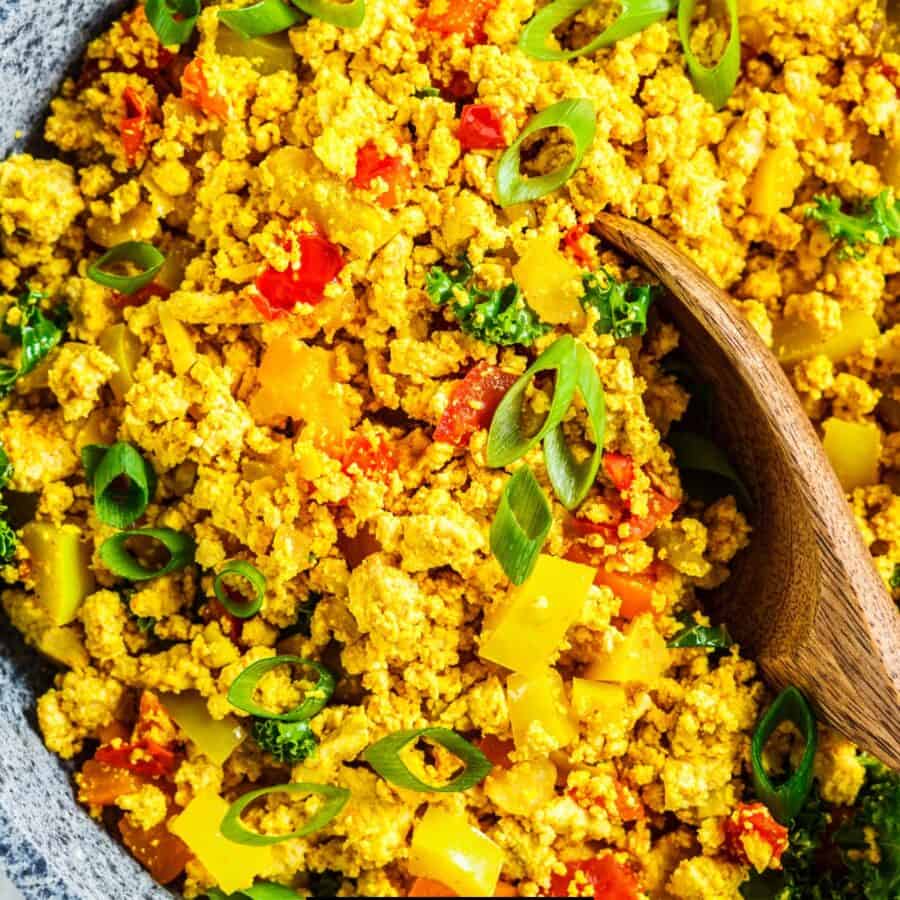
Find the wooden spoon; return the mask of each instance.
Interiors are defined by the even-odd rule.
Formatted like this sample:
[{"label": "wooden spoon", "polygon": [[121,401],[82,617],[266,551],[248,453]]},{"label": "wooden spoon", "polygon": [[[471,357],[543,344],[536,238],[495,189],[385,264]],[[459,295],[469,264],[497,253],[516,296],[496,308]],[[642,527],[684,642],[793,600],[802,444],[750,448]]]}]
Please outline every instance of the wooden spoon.
[{"label": "wooden spoon", "polygon": [[900,616],[864,545],[842,489],[813,428],[779,363],[726,295],[695,264],[650,228],[617,216],[600,214],[592,230],[656,275],[670,295],[663,302],[682,335],[682,344],[703,377],[716,387],[717,435],[755,500],[750,520],[754,530],[750,547],[736,558],[732,576],[712,599],[714,614],[725,620],[737,639],[757,660],[766,678],[777,687],[794,684],[806,692],[822,720],[895,769],[900,769]]}]

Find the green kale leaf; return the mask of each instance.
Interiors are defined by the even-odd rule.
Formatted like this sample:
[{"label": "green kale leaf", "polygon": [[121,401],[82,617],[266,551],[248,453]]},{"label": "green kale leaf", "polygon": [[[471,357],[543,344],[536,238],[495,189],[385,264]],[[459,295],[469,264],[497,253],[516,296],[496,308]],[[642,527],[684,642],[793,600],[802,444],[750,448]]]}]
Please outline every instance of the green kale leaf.
[{"label": "green kale leaf", "polygon": [[900,238],[900,201],[892,200],[889,191],[885,191],[875,197],[867,199],[857,206],[856,213],[844,213],[841,208],[841,199],[837,197],[828,198],[820,195],[815,196],[816,207],[808,211],[807,216],[823,224],[832,239],[841,240],[853,255],[859,256],[864,252],[860,249],[853,250],[858,244],[865,243],[881,245],[891,238]]},{"label": "green kale leaf", "polygon": [[604,268],[597,273],[589,273],[584,276],[583,281],[585,292],[581,299],[582,306],[596,310],[598,318],[594,326],[597,334],[612,334],[617,340],[645,334],[647,329],[647,315],[656,293],[656,287],[649,285],[638,285],[628,282],[619,282]]},{"label": "green kale leaf", "polygon": [[29,288],[18,301],[19,321],[16,325],[4,327],[5,332],[16,343],[22,347],[18,365],[14,367],[7,364],[0,364],[0,398],[8,396],[17,381],[34,370],[62,338],[65,324],[44,315],[39,305],[44,295]]},{"label": "green kale leaf", "polygon": [[258,718],[253,721],[252,734],[261,749],[268,752],[278,760],[285,763],[295,763],[303,761],[315,753],[318,742],[307,721],[289,722]]},{"label": "green kale leaf", "polygon": [[426,289],[433,303],[442,307],[448,304],[462,331],[486,343],[503,346],[520,345],[528,346],[551,330],[551,326],[542,322],[527,304],[518,285],[513,282],[500,289],[491,291],[479,288],[473,284],[474,273],[471,265],[465,258],[456,269],[448,271],[439,266],[433,267],[426,277]]}]

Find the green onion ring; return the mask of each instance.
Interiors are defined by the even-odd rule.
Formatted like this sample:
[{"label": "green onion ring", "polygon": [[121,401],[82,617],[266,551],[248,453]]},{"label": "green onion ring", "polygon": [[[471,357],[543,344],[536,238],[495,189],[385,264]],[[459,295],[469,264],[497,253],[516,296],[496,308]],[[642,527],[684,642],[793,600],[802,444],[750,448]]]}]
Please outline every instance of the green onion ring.
[{"label": "green onion ring", "polygon": [[[156,488],[156,476],[152,467],[131,444],[119,442],[107,449],[91,474],[95,508],[98,517],[103,523],[119,529],[127,528],[143,514],[152,498]],[[128,482],[124,491],[119,491],[116,481],[124,477]]]},{"label": "green onion ring", "polygon": [[84,446],[81,451],[81,456],[83,467],[85,471],[85,479],[88,485],[93,487],[93,481],[96,470],[105,455],[110,448],[110,445],[95,444]]},{"label": "green onion ring", "polygon": [[751,509],[754,504],[748,489],[721,449],[709,439],[693,432],[681,431],[672,431],[667,438],[667,442],[674,452],[676,465],[680,470],[685,471],[713,474],[725,479],[733,485],[739,501],[745,509]]},{"label": "green onion ring", "polygon": [[[124,242],[115,246],[88,267],[87,274],[90,279],[104,286],[114,289],[120,293],[129,295],[134,293],[153,281],[165,262],[165,256],[151,244],[144,242]],[[124,276],[105,271],[105,267],[120,262],[131,262],[142,270],[140,274],[135,276]]]},{"label": "green onion ring", "polygon": [[[502,207],[535,200],[561,187],[577,170],[594,139],[596,131],[596,116],[593,104],[587,99],[567,99],[548,107],[530,119],[525,128],[516,140],[503,154],[499,162],[496,177],[496,188],[499,202]],[[576,150],[571,161],[551,173],[534,177],[523,176],[521,172],[521,146],[526,139],[536,132],[555,127],[565,128],[572,134]]]},{"label": "green onion ring", "polygon": [[577,462],[566,441],[563,423],[548,431],[544,439],[544,451],[546,468],[555,493],[567,510],[573,510],[582,502],[594,483],[601,463],[606,426],[605,396],[593,359],[585,347],[579,342],[576,346],[577,369],[576,386],[581,395],[588,414],[595,448],[591,455],[581,462]]},{"label": "green onion ring", "polygon": [[[544,351],[532,365],[508,391],[498,406],[491,423],[486,450],[487,462],[490,467],[503,467],[515,461],[525,454],[549,432],[561,422],[572,401],[577,380],[578,365],[575,339],[570,335],[564,335]],[[556,378],[551,406],[543,425],[534,435],[526,436],[522,430],[522,400],[534,376],[543,371],[556,371]]]},{"label": "green onion ring", "polygon": [[292,0],[293,4],[309,15],[322,20],[338,27],[347,28],[357,28],[363,24],[366,13],[366,0],[353,0],[343,3],[330,0]]},{"label": "green onion ring", "polygon": [[249,900],[298,900],[298,894],[293,890],[283,885],[272,882],[258,882],[250,887],[227,895],[216,887],[207,889],[206,896],[211,900],[242,900],[242,898],[249,898]]},{"label": "green onion ring", "polygon": [[[364,752],[363,757],[381,777],[398,787],[414,791],[436,793],[452,793],[464,791],[478,784],[489,774],[493,767],[491,763],[481,751],[452,730],[438,727],[425,728],[399,731],[385,737],[371,746]],[[412,774],[400,756],[401,751],[408,745],[423,737],[428,738],[448,750],[465,764],[465,770],[444,786],[431,786]]]},{"label": "green onion ring", "polygon": [[[196,545],[192,537],[184,533],[168,528],[149,528],[120,532],[106,539],[99,549],[100,560],[116,575],[135,581],[142,581],[162,576],[180,570],[193,563]],[[141,565],[127,549],[125,545],[127,540],[133,537],[148,537],[162,544],[170,554],[170,558],[164,566],[156,570],[150,570]]]},{"label": "green onion ring", "polygon": [[[756,793],[782,825],[788,824],[802,809],[812,787],[813,775],[813,765],[817,744],[817,730],[815,717],[809,704],[802,692],[790,685],[780,693],[758,724],[751,742],[752,777]],[[802,733],[806,743],[803,756],[794,774],[778,787],[773,784],[765,770],[762,760],[762,755],[766,744],[773,732],[785,721],[792,721]]]},{"label": "green onion ring", "polygon": [[[235,843],[250,846],[269,846],[292,839],[306,837],[326,827],[345,807],[350,797],[349,789],[329,785],[310,783],[291,783],[258,789],[247,793],[234,802],[225,815],[219,827],[223,837]],[[246,807],[259,797],[278,792],[319,794],[325,798],[325,802],[316,814],[301,828],[288,834],[280,835],[262,835],[245,828],[240,818]]]},{"label": "green onion ring", "polygon": [[533,570],[552,523],[552,516],[550,506],[530,467],[524,465],[515,472],[505,485],[498,509],[490,528],[490,547],[510,581],[517,585],[524,583]]},{"label": "green onion ring", "polygon": [[717,110],[723,107],[732,93],[739,77],[741,60],[740,30],[738,4],[737,0],[725,0],[730,20],[730,32],[728,42],[719,61],[715,66],[708,68],[702,65],[692,50],[690,44],[691,24],[697,0],[679,0],[678,13],[678,29],[689,72],[696,90]]},{"label": "green onion ring", "polygon": [[[213,587],[216,598],[227,611],[237,618],[247,619],[259,612],[265,596],[266,586],[265,576],[255,566],[243,560],[230,560],[215,577]],[[231,598],[225,588],[223,581],[226,576],[238,576],[249,582],[255,592],[255,598],[249,602],[237,602]]]},{"label": "green onion ring", "polygon": [[[242,671],[235,679],[230,686],[227,699],[235,707],[256,717],[286,722],[294,722],[311,719],[326,706],[335,689],[335,678],[329,670],[316,661],[292,655],[280,655],[274,657],[258,660]],[[285,713],[276,714],[255,703],[252,698],[258,683],[264,674],[281,665],[290,663],[313,669],[318,673],[317,683],[307,694],[298,707]]]},{"label": "green onion ring", "polygon": [[666,17],[674,10],[677,0],[622,0],[621,10],[615,21],[599,35],[582,47],[571,51],[557,50],[547,45],[551,36],[558,26],[593,2],[593,0],[555,0],[542,8],[526,25],[519,38],[518,46],[527,55],[537,59],[554,61],[567,60],[593,53],[599,49],[611,46],[620,40],[641,31]]},{"label": "green onion ring", "polygon": [[181,45],[188,42],[192,34],[201,10],[201,0],[145,0],[145,10],[147,18],[163,46]]},{"label": "green onion ring", "polygon": [[220,10],[217,17],[232,30],[245,40],[280,33],[305,21],[306,17],[283,0],[259,0],[261,1],[239,9]]}]

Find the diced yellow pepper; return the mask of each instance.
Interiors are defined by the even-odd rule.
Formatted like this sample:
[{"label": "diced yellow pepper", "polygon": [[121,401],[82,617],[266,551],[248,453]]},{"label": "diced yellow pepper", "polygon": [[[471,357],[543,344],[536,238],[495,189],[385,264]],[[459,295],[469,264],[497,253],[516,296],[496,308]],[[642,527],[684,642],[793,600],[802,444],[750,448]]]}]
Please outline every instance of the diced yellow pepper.
[{"label": "diced yellow pepper", "polygon": [[870,423],[854,423],[831,417],[823,423],[824,436],[823,443],[825,451],[845,491],[850,492],[856,488],[876,484],[879,480],[879,462],[882,448],[880,431],[877,425]]},{"label": "diced yellow pepper", "polygon": [[584,294],[581,269],[559,250],[559,235],[550,234],[537,237],[528,242],[518,262],[513,266],[513,276],[520,287],[528,304],[543,321],[555,324],[576,325],[584,320],[584,311],[579,299]]},{"label": "diced yellow pepper", "polygon": [[524,675],[515,673],[507,679],[507,697],[510,720],[517,749],[525,749],[529,742],[529,733],[533,723],[537,723],[542,731],[558,744],[557,748],[566,746],[577,738],[578,730],[576,721],[566,696],[563,681],[559,673],[554,669],[548,668],[537,674]]},{"label": "diced yellow pepper", "polygon": [[222,890],[228,894],[251,886],[256,876],[270,867],[272,862],[271,846],[247,846],[230,841],[222,835],[219,826],[230,805],[213,790],[207,790],[198,794],[178,817],[171,822],[170,830],[185,842]]},{"label": "diced yellow pepper", "polygon": [[821,354],[826,356],[834,362],[838,362],[859,351],[865,341],[879,338],[880,329],[872,316],[858,309],[845,309],[842,314],[842,328],[836,333],[826,339],[815,324],[798,319],[784,319],[774,325],[773,332],[773,345],[777,357],[783,366],[791,366],[810,357]]},{"label": "diced yellow pepper", "polygon": [[583,720],[599,713],[605,718],[618,718],[627,705],[627,698],[625,690],[620,684],[613,684],[600,682],[579,678],[574,678],[572,684],[572,705],[578,717]]},{"label": "diced yellow pepper", "polygon": [[759,215],[771,217],[793,204],[795,191],[801,183],[804,175],[802,167],[798,163],[796,150],[790,145],[783,145],[767,151],[759,162],[750,189],[751,202],[750,207],[751,211]]},{"label": "diced yellow pepper", "polygon": [[431,806],[414,829],[408,870],[412,875],[441,882],[463,897],[490,897],[494,895],[504,861],[503,851],[480,830],[470,825],[465,816],[445,811],[436,806]]},{"label": "diced yellow pepper", "polygon": [[190,691],[179,694],[164,694],[160,699],[172,718],[201,752],[212,762],[220,766],[224,764],[234,750],[245,738],[246,732],[236,718],[229,716],[221,720],[213,719],[208,710],[205,700],[197,692]]},{"label": "diced yellow pepper", "polygon": [[558,651],[568,629],[580,614],[596,573],[592,567],[541,554],[531,575],[524,584],[514,589],[485,625],[481,641],[480,656],[517,672],[530,673],[540,672],[551,663]]},{"label": "diced yellow pepper", "polygon": [[536,758],[515,764],[508,769],[495,768],[484,782],[484,789],[491,802],[507,813],[523,816],[530,816],[554,798],[557,775],[557,768],[549,758]]},{"label": "diced yellow pepper", "polygon": [[122,400],[134,382],[134,372],[142,353],[141,341],[123,324],[119,323],[106,328],[99,337],[98,342],[101,348],[118,366],[118,370],[109,379],[110,386],[117,400]]},{"label": "diced yellow pepper", "polygon": [[48,613],[53,624],[61,626],[73,621],[84,598],[94,590],[95,582],[90,566],[90,551],[79,528],[69,524],[58,526],[47,523],[31,522],[22,531],[22,540],[31,557],[32,573],[38,597]]},{"label": "diced yellow pepper", "polygon": [[172,313],[166,304],[160,304],[158,311],[159,320],[169,351],[175,373],[180,375],[188,372],[196,360],[196,349],[195,342],[186,328]]},{"label": "diced yellow pepper", "polygon": [[665,641],[655,627],[652,615],[641,615],[633,621],[629,630],[621,641],[616,644],[613,650],[600,656],[590,664],[585,674],[586,679],[619,683],[634,682],[647,685],[654,684],[669,666],[669,654]]},{"label": "diced yellow pepper", "polygon": [[41,633],[37,641],[37,646],[40,652],[55,662],[73,669],[85,668],[89,665],[90,659],[83,642],[75,628],[70,626],[55,627],[47,629]]}]

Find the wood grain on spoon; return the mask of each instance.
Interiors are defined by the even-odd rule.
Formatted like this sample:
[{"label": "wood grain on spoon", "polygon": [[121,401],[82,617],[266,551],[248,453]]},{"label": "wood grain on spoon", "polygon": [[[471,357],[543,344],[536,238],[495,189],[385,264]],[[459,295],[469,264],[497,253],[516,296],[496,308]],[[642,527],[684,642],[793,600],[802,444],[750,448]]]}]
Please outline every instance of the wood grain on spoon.
[{"label": "wood grain on spoon", "polygon": [[716,387],[717,435],[755,499],[751,517],[754,533],[750,547],[736,558],[732,576],[713,600],[713,608],[758,662],[765,676],[776,686],[794,684],[805,691],[823,720],[895,769],[900,769],[900,615],[878,574],[856,526],[844,494],[812,426],[779,363],[727,297],[695,264],[650,228],[624,218],[602,214],[592,230],[656,275],[670,295],[663,302],[682,334],[682,343],[701,375]]}]

